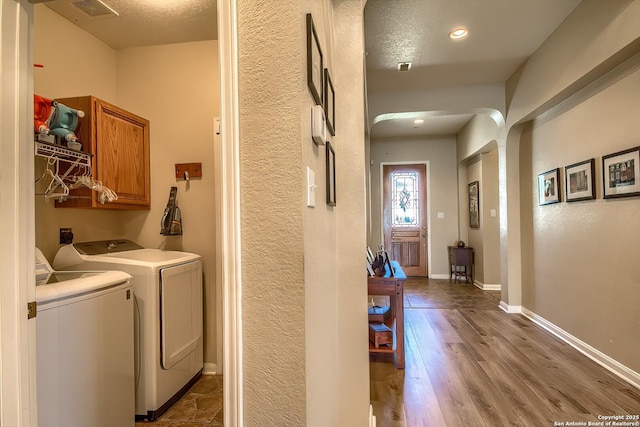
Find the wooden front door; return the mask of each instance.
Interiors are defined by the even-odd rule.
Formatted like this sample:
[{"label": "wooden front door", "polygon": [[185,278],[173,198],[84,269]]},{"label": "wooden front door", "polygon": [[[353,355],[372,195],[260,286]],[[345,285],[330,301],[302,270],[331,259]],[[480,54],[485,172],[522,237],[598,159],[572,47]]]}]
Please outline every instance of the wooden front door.
[{"label": "wooden front door", "polygon": [[426,185],[426,165],[422,164],[414,165],[383,165],[383,207],[384,245],[391,259],[398,261],[407,276],[427,276],[427,244]]}]

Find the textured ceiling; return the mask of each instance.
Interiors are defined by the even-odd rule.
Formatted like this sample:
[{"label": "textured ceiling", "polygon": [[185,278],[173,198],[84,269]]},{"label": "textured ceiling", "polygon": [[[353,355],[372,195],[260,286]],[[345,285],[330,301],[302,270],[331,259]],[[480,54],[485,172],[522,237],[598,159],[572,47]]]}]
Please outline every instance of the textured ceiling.
[{"label": "textured ceiling", "polygon": [[[376,92],[398,93],[402,97],[402,92],[490,83],[502,83],[531,55],[578,4],[581,0],[367,0],[365,11],[367,85],[370,100]],[[57,0],[44,3],[49,7],[115,49],[217,39],[217,21],[216,0],[102,0],[110,7],[118,12],[119,16],[112,15],[91,17],[73,5],[77,0]],[[424,124],[417,128],[413,124],[416,113],[410,113],[404,117],[396,117],[378,122],[371,130],[372,137],[427,134],[432,135],[455,134],[467,122],[470,115],[445,116],[439,115],[426,115]],[[453,41],[448,38],[448,33],[452,28],[463,25],[469,28],[470,34],[465,40]],[[411,70],[405,73],[396,72],[397,64],[405,61],[413,62]],[[95,5],[98,0],[83,0],[84,4]]]},{"label": "textured ceiling", "polygon": [[[365,10],[367,80],[369,91],[386,90],[402,90],[503,82],[534,52],[577,5],[581,0],[368,0]],[[464,40],[451,40],[448,36],[449,30],[459,26],[466,26],[471,32]],[[413,62],[411,70],[406,73],[396,72],[397,64],[405,61]]]},{"label": "textured ceiling", "polygon": [[[44,3],[50,8],[115,49],[217,39],[217,19],[216,0],[101,0],[109,7],[118,12],[119,16],[112,15],[91,17],[72,4],[78,0],[57,0]],[[99,6],[97,0],[86,0],[80,3]]]},{"label": "textured ceiling", "polygon": [[[378,93],[402,95],[407,92],[485,84],[504,83],[513,73],[547,38],[578,5],[581,0],[368,0],[365,9],[365,32],[367,87],[370,100]],[[464,115],[450,118],[437,115],[425,118],[425,123],[419,128],[414,127],[412,121],[405,118],[393,118],[377,122],[371,129],[372,138],[396,135],[431,135],[456,134],[465,123]],[[469,36],[460,40],[451,40],[448,36],[449,31],[461,25],[469,29]],[[398,62],[413,62],[409,72],[397,72]],[[407,113],[411,117],[417,113]]]}]

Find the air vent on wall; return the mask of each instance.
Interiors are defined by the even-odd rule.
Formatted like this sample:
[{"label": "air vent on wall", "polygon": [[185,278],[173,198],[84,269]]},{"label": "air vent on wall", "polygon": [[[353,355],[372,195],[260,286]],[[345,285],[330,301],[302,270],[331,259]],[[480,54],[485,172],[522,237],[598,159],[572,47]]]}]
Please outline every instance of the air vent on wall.
[{"label": "air vent on wall", "polygon": [[88,15],[92,17],[102,17],[108,15],[120,16],[118,13],[103,2],[99,0],[85,0],[73,2],[73,5]]}]

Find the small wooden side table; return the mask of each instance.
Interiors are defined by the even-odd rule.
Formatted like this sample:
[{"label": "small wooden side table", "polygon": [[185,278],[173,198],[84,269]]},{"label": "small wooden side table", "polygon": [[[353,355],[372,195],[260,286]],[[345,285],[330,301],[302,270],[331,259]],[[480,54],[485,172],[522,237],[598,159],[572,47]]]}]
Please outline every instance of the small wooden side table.
[{"label": "small wooden side table", "polygon": [[[448,246],[450,281],[454,278],[454,282],[457,282],[458,278],[464,277],[466,281],[473,283],[473,273],[474,255],[473,248],[467,247]],[[462,266],[462,269],[458,268]]]}]

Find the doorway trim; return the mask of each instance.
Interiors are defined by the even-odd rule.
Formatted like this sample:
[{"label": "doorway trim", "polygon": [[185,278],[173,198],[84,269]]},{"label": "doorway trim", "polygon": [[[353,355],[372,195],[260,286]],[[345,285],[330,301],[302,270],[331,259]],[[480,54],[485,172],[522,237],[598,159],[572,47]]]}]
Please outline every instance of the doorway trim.
[{"label": "doorway trim", "polygon": [[223,181],[221,185],[222,216],[221,220],[222,234],[216,238],[222,240],[222,265],[216,268],[222,268],[223,347],[223,393],[224,425],[228,427],[243,427],[243,421],[242,310],[241,238],[240,219],[240,173],[239,108],[238,69],[238,53],[236,0],[219,0],[217,3],[221,93],[221,133],[220,137],[221,163]]},{"label": "doorway trim", "polygon": [[33,49],[32,45],[33,23],[33,6],[26,0],[0,0],[0,163],[2,171],[0,179],[0,216],[6,231],[0,251],[0,337],[2,344],[0,355],[0,425],[27,427],[35,427],[37,423],[36,396],[36,343],[35,318],[27,319],[27,301],[35,301],[35,207],[33,148],[31,115],[33,111]]},{"label": "doorway trim", "polygon": [[430,208],[431,204],[430,197],[431,193],[430,164],[429,160],[421,161],[417,160],[415,161],[380,162],[379,176],[380,202],[380,231],[381,241],[384,245],[384,166],[411,165],[425,165],[426,169],[426,202],[427,240],[427,277],[431,276],[432,267],[431,234],[431,219]]}]

